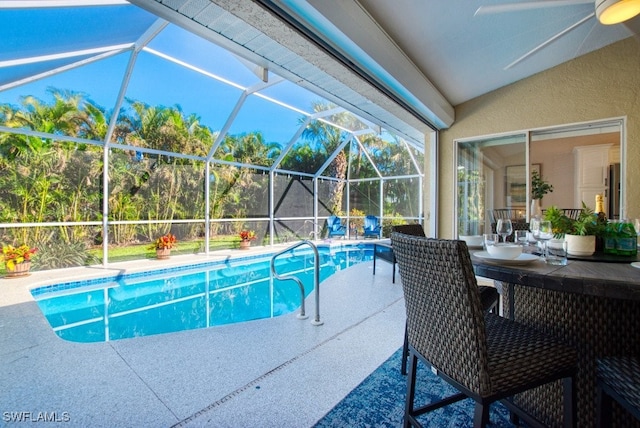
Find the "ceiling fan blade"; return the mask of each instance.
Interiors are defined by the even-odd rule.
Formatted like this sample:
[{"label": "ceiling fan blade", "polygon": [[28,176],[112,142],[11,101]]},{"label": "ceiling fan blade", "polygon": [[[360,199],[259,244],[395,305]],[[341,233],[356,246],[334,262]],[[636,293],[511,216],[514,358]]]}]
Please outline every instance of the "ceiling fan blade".
[{"label": "ceiling fan blade", "polygon": [[593,12],[588,15],[555,35],[545,41],[520,57],[502,69],[507,70],[511,68],[556,40],[579,26],[586,22],[590,19],[595,16],[595,12]]},{"label": "ceiling fan blade", "polygon": [[509,3],[492,5],[480,6],[474,14],[474,16],[486,14],[490,14],[519,11],[544,8],[576,5],[581,4],[594,4],[594,0],[540,0],[535,1],[516,3]]}]

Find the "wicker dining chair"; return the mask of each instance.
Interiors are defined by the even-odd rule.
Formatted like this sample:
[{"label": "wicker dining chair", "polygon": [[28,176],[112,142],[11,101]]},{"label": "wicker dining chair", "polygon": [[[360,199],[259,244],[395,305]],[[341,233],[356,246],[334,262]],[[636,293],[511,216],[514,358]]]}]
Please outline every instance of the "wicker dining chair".
[{"label": "wicker dining chair", "polygon": [[[393,232],[391,236],[392,245],[396,256],[402,281],[406,308],[409,351],[410,355],[404,425],[421,427],[418,416],[466,398],[475,400],[474,427],[485,427],[489,420],[489,405],[498,400],[530,426],[543,426],[540,422],[517,407],[507,398],[524,391],[562,378],[564,389],[563,413],[565,426],[573,426],[575,419],[573,381],[577,366],[577,353],[574,349],[549,336],[530,328],[482,309],[476,281],[467,247],[465,241],[426,239]],[[461,392],[437,402],[415,407],[416,373],[418,359],[430,366],[432,371]]]},{"label": "wicker dining chair", "polygon": [[[491,286],[478,286],[482,306],[483,310],[488,311],[496,312],[498,307],[499,299],[499,294],[496,288]],[[419,224],[392,225],[392,232],[402,233],[408,235],[422,237],[426,237],[423,226]],[[401,374],[406,375],[407,373],[407,361],[409,353],[408,346],[407,331],[405,326],[401,367]]]}]

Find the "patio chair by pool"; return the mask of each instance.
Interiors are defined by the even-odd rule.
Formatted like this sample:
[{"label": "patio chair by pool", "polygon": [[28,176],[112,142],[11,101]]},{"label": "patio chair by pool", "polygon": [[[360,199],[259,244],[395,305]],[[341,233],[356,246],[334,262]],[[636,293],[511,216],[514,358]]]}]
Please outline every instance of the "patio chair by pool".
[{"label": "patio chair by pool", "polygon": [[[577,368],[577,351],[557,339],[517,322],[483,310],[470,256],[465,241],[421,238],[395,232],[391,236],[392,247],[398,263],[404,291],[410,358],[404,421],[404,426],[421,427],[418,416],[466,398],[475,400],[474,427],[483,428],[489,423],[489,409],[491,402],[500,401],[512,412],[516,414],[529,426],[543,426],[544,424],[525,413],[511,401],[513,395],[561,379],[564,389],[562,411],[564,426],[575,426],[575,400],[573,390],[573,381]],[[432,371],[460,392],[432,403],[416,407],[416,373],[418,360],[427,365]]]},{"label": "patio chair by pool", "polygon": [[342,222],[340,218],[332,214],[327,220],[328,236],[329,238],[334,237],[344,237],[346,233],[346,226]]},{"label": "patio chair by pool", "polygon": [[367,215],[364,220],[363,237],[365,238],[370,237],[374,237],[381,238],[381,226],[377,217],[372,215]]},{"label": "patio chair by pool", "polygon": [[[484,286],[478,286],[482,309],[485,311],[497,313],[499,298],[499,293],[495,287],[482,285]],[[423,226],[419,224],[407,224],[403,225],[392,226],[392,231],[413,236],[426,237]],[[407,361],[409,354],[407,332],[405,327],[401,368],[401,373],[405,376],[407,373]],[[394,256],[393,262],[394,264],[394,270],[397,263]]]}]

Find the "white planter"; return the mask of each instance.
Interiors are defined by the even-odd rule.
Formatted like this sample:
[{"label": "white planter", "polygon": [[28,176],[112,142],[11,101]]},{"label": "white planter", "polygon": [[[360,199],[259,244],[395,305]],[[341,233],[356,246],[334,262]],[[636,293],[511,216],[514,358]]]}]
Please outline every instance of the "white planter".
[{"label": "white planter", "polygon": [[590,235],[586,236],[574,235],[570,235],[568,234],[564,236],[567,243],[567,254],[575,256],[588,256],[592,255],[595,251],[596,240],[594,235]]}]

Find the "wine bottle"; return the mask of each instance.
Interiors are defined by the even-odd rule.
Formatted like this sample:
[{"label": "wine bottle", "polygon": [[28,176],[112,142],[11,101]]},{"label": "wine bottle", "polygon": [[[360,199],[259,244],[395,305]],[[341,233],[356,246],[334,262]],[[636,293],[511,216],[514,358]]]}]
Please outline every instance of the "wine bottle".
[{"label": "wine bottle", "polygon": [[596,202],[594,215],[597,228],[596,235],[596,251],[612,254],[616,254],[615,241],[610,241],[607,249],[605,249],[608,229],[608,219],[606,214],[604,211],[604,199],[602,194],[596,194],[595,201]]},{"label": "wine bottle", "polygon": [[606,214],[604,210],[604,199],[602,194],[596,194],[595,199],[595,212],[598,217],[599,223],[602,219],[606,220],[607,218]]}]

